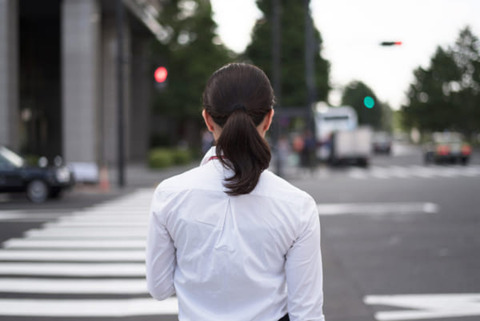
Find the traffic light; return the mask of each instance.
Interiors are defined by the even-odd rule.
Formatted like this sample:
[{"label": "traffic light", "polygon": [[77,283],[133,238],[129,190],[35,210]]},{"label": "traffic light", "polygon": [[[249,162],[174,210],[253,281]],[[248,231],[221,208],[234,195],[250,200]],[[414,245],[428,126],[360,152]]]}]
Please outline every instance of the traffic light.
[{"label": "traffic light", "polygon": [[402,45],[402,42],[400,41],[384,41],[379,44],[382,46],[397,46]]},{"label": "traffic light", "polygon": [[155,70],[154,75],[155,81],[160,84],[165,82],[167,79],[168,73],[167,69],[163,66],[160,66]]},{"label": "traffic light", "polygon": [[155,68],[154,75],[155,83],[155,87],[157,91],[162,92],[166,89],[167,83],[168,71],[166,67],[162,66]]},{"label": "traffic light", "polygon": [[375,103],[375,100],[370,96],[365,96],[363,102],[365,107],[370,109],[374,107]]}]

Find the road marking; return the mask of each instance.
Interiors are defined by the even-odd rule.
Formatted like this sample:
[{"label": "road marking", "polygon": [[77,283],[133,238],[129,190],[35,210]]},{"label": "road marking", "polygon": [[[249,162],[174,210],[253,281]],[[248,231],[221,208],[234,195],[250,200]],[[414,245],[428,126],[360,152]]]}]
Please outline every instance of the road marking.
[{"label": "road marking", "polygon": [[34,213],[36,212],[28,213],[22,212],[14,210],[15,211],[0,211],[0,221],[18,221],[35,222],[49,220],[54,220],[68,214],[64,213],[57,213],[59,214],[51,213]]},{"label": "road marking", "polygon": [[432,203],[340,203],[338,204],[318,204],[317,206],[320,215],[335,215],[358,214],[374,215],[393,214],[408,214],[425,213],[429,214],[438,213],[439,209],[439,205]]},{"label": "road marking", "polygon": [[146,282],[145,278],[135,279],[58,279],[36,278],[0,278],[0,292],[23,293],[61,294],[110,294],[114,295],[125,294],[130,294],[134,295],[143,294],[148,294]]},{"label": "road marking", "polygon": [[30,230],[25,233],[25,238],[32,239],[124,239],[145,239],[146,235],[146,228],[117,228],[113,229],[97,228],[54,228],[52,227],[48,229],[34,229]]},{"label": "road marking", "polygon": [[[458,317],[463,317],[480,316],[480,294],[425,294],[421,295],[397,295],[375,296],[368,296],[364,298],[365,304],[372,305],[376,305],[389,306],[401,308],[401,311],[383,311],[375,313],[375,318],[379,321],[398,321],[424,319],[453,318]],[[412,309],[407,311],[403,309]]]},{"label": "road marking", "polygon": [[89,299],[75,300],[61,299],[63,300],[47,299],[0,299],[0,315],[17,316],[29,317],[27,316],[44,317],[126,317],[152,315],[174,315],[178,314],[178,303],[177,299],[172,297],[163,301],[156,301],[150,298],[132,299],[119,299],[113,300],[103,299],[87,300]]},{"label": "road marking", "polygon": [[431,168],[426,167],[422,166],[414,165],[409,167],[409,171],[411,174],[411,175],[420,177],[425,178],[431,178],[435,175],[435,171],[434,173]]},{"label": "road marking", "polygon": [[435,171],[435,175],[443,177],[452,177],[459,176],[461,172],[462,171],[456,168],[443,168],[439,170],[437,170]]},{"label": "road marking", "polygon": [[406,168],[399,166],[392,166],[389,168],[390,174],[391,176],[401,178],[407,178],[409,175],[408,171]]},{"label": "road marking", "polygon": [[135,251],[131,250],[126,251],[108,250],[98,250],[84,251],[80,250],[70,251],[61,251],[57,250],[53,251],[41,250],[36,250],[30,251],[21,249],[23,250],[4,250],[0,251],[0,261],[30,261],[71,262],[80,262],[84,261],[89,262],[145,262],[145,250],[139,250]]},{"label": "road marking", "polygon": [[25,276],[29,275],[40,276],[66,276],[89,277],[145,277],[145,268],[144,263],[60,263],[19,263],[3,262],[0,266],[0,274],[7,275],[21,275]]},{"label": "road marking", "polygon": [[[12,293],[14,297],[20,294],[25,298],[0,298],[0,316],[60,318],[77,317],[132,317],[146,315],[178,315],[178,303],[176,298],[171,298],[161,302],[148,298],[118,298],[118,294],[148,296],[145,278],[145,240],[147,233],[149,210],[153,189],[147,189],[119,199],[83,210],[65,213],[64,216],[45,213],[33,213],[35,220],[57,220],[45,224],[40,228],[27,231],[24,238],[7,240],[4,244],[5,249],[0,249],[0,293]],[[0,212],[0,220],[26,220],[31,218],[30,213],[17,211]],[[103,295],[111,298],[89,299],[70,299],[63,296],[81,294],[88,296]],[[55,295],[54,299],[43,299],[38,297],[46,294]]]},{"label": "road marking", "polygon": [[64,240],[60,241],[56,240],[42,240],[20,239],[11,239],[3,243],[5,248],[28,248],[32,249],[37,248],[46,248],[69,249],[77,249],[81,248],[98,249],[104,248],[115,249],[144,249],[146,241],[144,240],[68,240]]},{"label": "road marking", "polygon": [[470,177],[472,177],[480,175],[480,167],[469,167],[464,170],[465,171],[460,172],[460,175]]},{"label": "road marking", "polygon": [[99,227],[101,226],[105,228],[128,227],[147,227],[148,223],[144,222],[118,222],[106,221],[107,222],[98,221],[88,222],[62,221],[60,222],[50,222],[43,225],[46,227],[66,227],[64,228],[71,227]]},{"label": "road marking", "polygon": [[[89,213],[88,215],[78,215],[59,218],[58,222],[100,222],[101,224],[105,224],[109,222],[120,222],[124,223],[135,222],[148,222],[148,215],[118,215],[114,214],[104,215],[94,215]],[[144,214],[148,214],[147,210]]]},{"label": "road marking", "polygon": [[480,175],[480,165],[460,166],[423,166],[417,165],[403,166],[393,165],[388,167],[377,166],[373,166],[369,169],[353,169],[348,172],[348,176],[355,179],[361,179],[374,178],[379,179],[402,178],[413,178],[417,177],[429,179],[439,177],[450,178],[463,176],[464,177],[475,177]]},{"label": "road marking", "polygon": [[389,178],[389,176],[387,172],[384,169],[376,168],[374,169],[373,169],[370,175],[373,177],[380,179],[385,179]]},{"label": "road marking", "polygon": [[368,174],[367,172],[363,170],[358,170],[358,169],[356,170],[351,170],[349,174],[350,177],[357,179],[364,179],[368,178]]}]

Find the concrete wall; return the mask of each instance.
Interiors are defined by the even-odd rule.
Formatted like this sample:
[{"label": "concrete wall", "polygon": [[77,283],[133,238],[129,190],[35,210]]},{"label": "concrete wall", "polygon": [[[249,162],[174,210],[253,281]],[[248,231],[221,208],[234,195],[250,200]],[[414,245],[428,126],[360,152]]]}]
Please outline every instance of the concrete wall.
[{"label": "concrete wall", "polygon": [[19,123],[18,92],[18,4],[17,0],[0,0],[0,145],[5,145],[17,150],[19,147],[19,136],[18,131]]},{"label": "concrete wall", "polygon": [[[61,0],[50,6],[40,6],[42,13],[37,15],[35,10],[29,5],[28,18],[35,23],[41,23],[46,14],[57,18],[59,9],[60,42],[60,58],[42,53],[29,56],[29,66],[47,65],[57,61],[61,64],[60,87],[55,90],[62,101],[57,103],[55,113],[58,117],[50,117],[45,121],[46,127],[59,129],[45,139],[30,131],[22,132],[27,142],[36,140],[48,141],[53,137],[58,138],[58,146],[54,145],[52,153],[62,153],[66,162],[83,162],[116,165],[118,158],[118,74],[117,55],[118,33],[116,23],[116,2],[107,0]],[[125,7],[124,58],[123,64],[124,78],[122,94],[124,99],[125,135],[125,161],[144,161],[148,150],[151,75],[149,69],[148,44],[154,36],[131,10]],[[21,87],[19,73],[20,44],[28,45],[32,41],[27,37],[19,38],[19,17],[23,11],[22,2],[17,0],[0,0],[0,144],[19,150],[21,132],[19,89]],[[27,78],[34,84],[41,84],[51,87],[49,83],[41,80],[42,72],[39,76]],[[52,104],[39,101],[44,106],[50,111]],[[49,36],[56,37],[56,32],[50,32]],[[52,10],[57,10],[55,15],[50,14]],[[49,88],[40,92],[49,93]],[[28,69],[33,74],[36,69]],[[39,99],[33,96],[35,103]]]},{"label": "concrete wall", "polygon": [[149,106],[153,76],[150,71],[149,54],[149,43],[147,36],[137,36],[132,38],[132,49],[133,55],[131,65],[131,97],[129,119],[130,128],[129,129],[129,160],[135,162],[145,162],[149,144],[150,123],[149,119],[150,113]]},{"label": "concrete wall", "polygon": [[[109,165],[116,165],[118,158],[118,145],[119,139],[118,134],[119,110],[118,104],[119,100],[118,85],[118,37],[115,16],[105,17],[102,23],[102,44],[101,49],[102,65],[101,69],[102,73],[102,90],[100,111],[101,115],[101,163]],[[124,78],[122,94],[123,98],[124,133],[125,159],[128,160],[129,150],[129,130],[130,90],[131,83],[130,79],[131,67],[130,61],[131,59],[131,34],[128,27],[128,22],[126,19],[124,34],[124,50],[123,73]],[[148,109],[146,104],[143,108]]]},{"label": "concrete wall", "polygon": [[99,122],[98,111],[100,78],[99,73],[100,60],[99,55],[100,31],[100,10],[97,0],[63,0],[61,10],[62,36],[62,84],[63,128],[64,144],[63,148],[66,161],[87,162],[98,162],[98,140]]},{"label": "concrete wall", "polygon": [[116,159],[118,146],[117,133],[118,116],[117,105],[118,98],[117,93],[117,64],[116,57],[117,45],[115,20],[114,17],[104,17],[102,24],[102,45],[101,49],[102,55],[102,90],[100,111],[101,115],[101,164],[113,165]]}]

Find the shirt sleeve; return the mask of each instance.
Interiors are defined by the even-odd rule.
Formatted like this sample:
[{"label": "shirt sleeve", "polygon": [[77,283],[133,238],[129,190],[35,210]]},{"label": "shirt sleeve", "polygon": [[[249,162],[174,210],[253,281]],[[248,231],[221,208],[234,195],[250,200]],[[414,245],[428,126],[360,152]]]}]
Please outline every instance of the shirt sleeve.
[{"label": "shirt sleeve", "polygon": [[322,260],[320,242],[320,223],[317,206],[313,198],[310,197],[303,207],[303,211],[300,215],[304,218],[302,225],[299,229],[300,233],[293,245],[287,253],[285,266],[286,272],[288,295],[288,312],[291,321],[324,321],[323,308],[323,281]]},{"label": "shirt sleeve", "polygon": [[174,244],[165,224],[165,218],[168,212],[168,201],[158,188],[153,197],[150,212],[149,225],[146,248],[146,277],[148,290],[152,297],[158,300],[163,300],[171,296],[175,293],[173,278],[176,265],[176,256]]}]

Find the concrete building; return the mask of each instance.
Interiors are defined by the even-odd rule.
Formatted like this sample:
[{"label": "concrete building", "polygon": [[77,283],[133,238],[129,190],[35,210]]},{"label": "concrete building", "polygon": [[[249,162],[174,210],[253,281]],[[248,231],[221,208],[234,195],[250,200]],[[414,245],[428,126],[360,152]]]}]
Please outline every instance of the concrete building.
[{"label": "concrete building", "polygon": [[[0,0],[0,144],[20,152],[51,157],[61,154],[67,163],[76,162],[115,166],[119,158],[119,102],[123,102],[124,159],[131,162],[145,160],[148,145],[150,98],[153,76],[149,44],[166,36],[156,19],[161,4],[158,0]],[[119,21],[118,7],[121,3],[123,10],[123,19]]]}]

